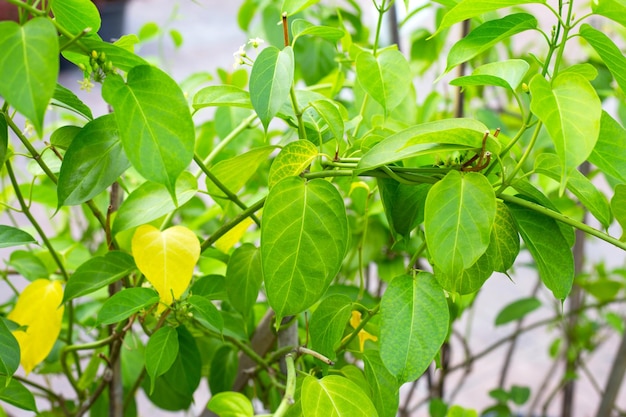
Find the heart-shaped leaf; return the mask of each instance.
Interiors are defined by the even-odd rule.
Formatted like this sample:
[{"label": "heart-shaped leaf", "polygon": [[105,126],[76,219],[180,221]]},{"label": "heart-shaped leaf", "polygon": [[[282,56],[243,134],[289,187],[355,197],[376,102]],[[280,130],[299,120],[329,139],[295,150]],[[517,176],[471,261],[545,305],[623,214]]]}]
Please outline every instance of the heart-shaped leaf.
[{"label": "heart-shaped leaf", "polygon": [[[200,244],[198,239],[192,231],[182,226],[173,226],[162,232],[151,225],[142,225],[136,231],[132,240],[132,250],[137,266],[157,291],[163,304],[168,305],[172,303],[174,299],[178,299],[187,288],[191,280],[194,269],[200,254]],[[158,310],[162,310],[165,306],[160,306]]]},{"label": "heart-shaped leaf", "polygon": [[362,52],[357,56],[356,63],[357,78],[359,83],[370,96],[384,108],[386,114],[399,105],[410,91],[411,81],[411,71],[408,62],[399,50],[389,49],[385,49],[375,56],[368,52]]},{"label": "heart-shaped leaf", "polygon": [[57,22],[72,34],[77,35],[87,28],[91,28],[91,33],[96,33],[100,30],[101,21],[100,14],[97,8],[93,2],[89,0],[52,0],[51,5],[52,11]]}]

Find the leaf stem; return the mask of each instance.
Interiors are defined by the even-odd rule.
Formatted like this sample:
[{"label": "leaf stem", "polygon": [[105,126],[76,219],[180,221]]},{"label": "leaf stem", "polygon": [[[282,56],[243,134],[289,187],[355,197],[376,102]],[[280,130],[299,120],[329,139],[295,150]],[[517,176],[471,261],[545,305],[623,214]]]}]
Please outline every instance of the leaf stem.
[{"label": "leaf stem", "polygon": [[[252,114],[245,119],[234,129],[222,140],[217,144],[209,154],[203,161],[203,166],[209,166],[210,164],[221,151],[234,139],[241,133],[246,129],[249,128],[253,121],[257,118],[257,114]],[[202,169],[195,174],[196,178],[198,178],[202,172]]]},{"label": "leaf stem", "polygon": [[372,309],[367,311],[365,317],[362,317],[361,321],[351,334],[347,336],[335,350],[336,353],[338,353],[346,349],[346,348],[352,340],[356,338],[360,331],[364,329],[364,328],[371,318],[373,318],[379,312],[380,308],[380,302]]},{"label": "leaf stem", "polygon": [[241,222],[248,217],[252,216],[255,212],[261,209],[265,203],[265,197],[264,197],[252,205],[235,217],[229,222],[221,227],[209,236],[201,245],[201,251],[205,250],[209,247],[222,236]]},{"label": "leaf stem", "polygon": [[[543,125],[541,121],[538,121],[530,141],[524,153],[509,176],[507,180],[503,181],[502,185],[496,193],[498,195],[502,193],[506,189],[510,183],[521,169],[523,165],[530,155],[536,142],[539,135],[541,129]],[[521,129],[520,133],[524,131]]]},{"label": "leaf stem", "polygon": [[290,406],[294,403],[294,399],[296,387],[296,373],[294,359],[293,354],[290,353],[285,356],[285,361],[287,369],[287,379],[285,393],[281,402],[275,412],[273,417],[283,417],[286,413]]},{"label": "leaf stem", "polygon": [[530,201],[517,197],[505,194],[500,194],[499,198],[504,201],[519,205],[520,206],[531,209],[539,213],[547,216],[565,224],[572,226],[586,233],[598,238],[623,250],[626,250],[626,243],[619,240],[584,223],[573,219],[562,214]]}]

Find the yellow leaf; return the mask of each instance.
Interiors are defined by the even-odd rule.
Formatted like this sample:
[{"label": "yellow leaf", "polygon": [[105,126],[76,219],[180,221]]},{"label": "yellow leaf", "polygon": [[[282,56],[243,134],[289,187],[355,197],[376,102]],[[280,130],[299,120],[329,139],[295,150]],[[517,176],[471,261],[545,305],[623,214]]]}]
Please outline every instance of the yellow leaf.
[{"label": "yellow leaf", "polygon": [[[358,332],[360,352],[364,352],[364,347],[365,341],[368,340],[377,341],[378,338],[363,329]],[[360,325],[362,316],[359,311],[352,311],[350,322],[350,325],[355,329]]]},{"label": "yellow leaf", "polygon": [[249,216],[231,229],[216,241],[214,245],[217,249],[225,253],[227,253],[242,237],[248,228],[253,222],[253,221]]},{"label": "yellow leaf", "polygon": [[[137,228],[132,240],[132,251],[137,267],[143,273],[159,294],[161,302],[169,306],[174,299],[178,299],[187,288],[191,280],[194,268],[199,258],[201,249],[199,241],[195,234],[186,227],[178,226],[171,227],[162,232],[158,229],[150,225],[144,225]],[[157,311],[161,312],[165,306],[161,305]]]},{"label": "yellow leaf", "polygon": [[60,333],[64,308],[61,304],[63,296],[63,289],[60,281],[51,281],[47,279],[39,279],[34,281],[25,288],[19,296],[14,309],[9,314],[7,318],[26,328],[23,330],[15,330],[14,334],[20,346],[20,362],[27,375],[32,369],[47,357],[50,352]]}]

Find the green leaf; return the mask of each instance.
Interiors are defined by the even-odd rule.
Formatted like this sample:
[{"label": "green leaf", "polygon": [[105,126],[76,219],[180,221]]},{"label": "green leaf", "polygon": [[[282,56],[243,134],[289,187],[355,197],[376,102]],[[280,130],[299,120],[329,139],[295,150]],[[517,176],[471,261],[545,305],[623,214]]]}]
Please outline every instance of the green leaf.
[{"label": "green leaf", "polygon": [[[100,40],[94,37],[82,37],[80,42],[89,51],[95,51],[99,54],[104,52],[107,60],[112,62],[113,66],[123,71],[128,72],[134,67],[149,64],[145,60],[126,48],[122,47],[121,42],[129,37],[124,36],[114,44]],[[75,42],[68,46],[62,53],[65,58],[75,63],[82,63],[87,66],[89,62],[89,55]]]},{"label": "green leaf", "polygon": [[268,183],[270,189],[280,181],[288,177],[299,176],[313,161],[319,154],[317,147],[311,142],[307,140],[301,139],[288,144],[282,149],[273,162],[269,172]]},{"label": "green leaf", "polygon": [[[421,155],[431,154],[446,151],[452,151],[474,149],[479,150],[482,146],[482,138],[488,129],[484,124],[473,119],[447,119],[413,126],[390,136],[379,142],[363,155],[357,166],[357,173],[377,168],[384,165]],[[499,153],[500,145],[490,136],[487,141],[486,148],[494,154]]]},{"label": "green leaf", "polygon": [[16,228],[9,226],[4,225],[0,225],[0,248],[4,248],[9,247],[37,243],[35,239],[28,233]]},{"label": "green leaf", "polygon": [[303,417],[327,417],[329,416],[338,417],[369,416],[374,417],[378,416],[376,409],[370,399],[357,384],[346,378],[336,375],[329,375],[319,380],[311,376],[306,376],[302,384],[301,395]]},{"label": "green leaf", "polygon": [[345,34],[343,29],[325,26],[317,26],[303,19],[294,19],[291,25],[291,30],[293,39],[291,44],[294,44],[299,37],[309,35],[319,37],[334,42],[340,40]]},{"label": "green leaf", "polygon": [[447,66],[445,73],[449,72],[454,67],[475,57],[492,48],[498,43],[514,35],[537,27],[537,19],[532,15],[525,13],[513,13],[502,18],[488,21],[480,25],[459,41],[451,48],[447,58]]},{"label": "green leaf", "polygon": [[43,120],[46,109],[55,91],[59,69],[59,61],[58,57],[59,49],[57,32],[51,21],[47,18],[37,17],[20,26],[16,23],[11,21],[4,21],[0,22],[0,78],[0,95],[19,112],[32,122],[40,137],[43,133]]},{"label": "green leaf", "polygon": [[623,70],[626,66],[626,58],[621,51],[609,37],[600,31],[587,24],[583,24],[580,30],[580,34],[592,47],[596,51],[611,73],[622,90],[626,92],[626,74]]},{"label": "green leaf", "polygon": [[15,379],[2,376],[0,376],[0,400],[24,410],[37,412],[37,409],[34,397],[30,390],[21,383]]},{"label": "green leaf", "polygon": [[431,188],[426,199],[424,218],[424,231],[429,252],[434,264],[446,275],[453,278],[461,275],[463,271],[473,265],[486,251],[490,242],[491,231],[496,217],[496,202],[494,190],[486,177],[481,174],[472,172],[462,175],[457,171],[453,170]]},{"label": "green leaf", "polygon": [[283,4],[281,9],[283,13],[287,13],[287,16],[291,16],[319,2],[321,0],[284,0]]},{"label": "green leaf", "polygon": [[341,294],[333,294],[323,299],[312,314],[309,328],[312,348],[332,360],[336,359],[335,349],[336,345],[341,341],[346,325],[351,318],[352,301],[348,296]]},{"label": "green leaf", "polygon": [[[9,377],[13,375],[19,366],[20,362],[20,348],[17,340],[7,326],[3,318],[0,321],[0,375]],[[0,390],[4,387],[0,384]]]},{"label": "green leaf", "polygon": [[[113,234],[150,222],[173,211],[177,208],[171,198],[165,186],[151,182],[145,182],[131,193],[125,201],[121,205],[114,222],[112,230]],[[182,205],[189,201],[197,193],[197,181],[193,174],[186,171],[180,175],[176,184],[176,199],[179,205]]]},{"label": "green leaf", "polygon": [[215,353],[211,362],[211,371],[208,378],[209,386],[212,394],[214,395],[221,392],[230,391],[236,378],[239,361],[237,352],[228,345],[222,345]]},{"label": "green leaf", "polygon": [[593,87],[582,75],[571,72],[566,72],[559,75],[552,81],[552,85],[539,74],[532,79],[529,85],[532,94],[531,109],[545,125],[555,146],[556,152],[561,162],[561,192],[563,191],[573,170],[588,158],[594,147],[600,131],[601,103]]},{"label": "green leaf", "polygon": [[533,297],[517,300],[505,306],[498,314],[495,320],[495,325],[497,326],[521,319],[526,315],[540,307],[541,303],[538,299]]},{"label": "green leaf", "polygon": [[545,286],[551,290],[555,297],[562,300],[566,298],[572,287],[574,275],[574,262],[572,252],[568,243],[563,236],[556,221],[531,209],[511,203],[506,203],[514,218],[521,236],[537,265],[540,277]]},{"label": "green leaf", "polygon": [[546,0],[462,0],[449,10],[444,16],[434,36],[443,30],[450,27],[455,24],[482,14],[507,7],[518,6],[522,4],[538,3],[542,4],[546,3]]},{"label": "green leaf", "polygon": [[454,406],[451,406],[447,413],[446,417],[478,417],[478,413],[475,410],[471,409],[467,409],[457,405],[452,405]]},{"label": "green leaf", "polygon": [[490,85],[503,87],[512,91],[516,89],[524,78],[530,66],[526,61],[519,59],[513,59],[485,64],[475,69],[472,73],[472,75],[460,77],[452,80],[449,84],[457,86],[464,87],[476,85]]},{"label": "green leaf", "polygon": [[74,139],[82,129],[81,127],[70,125],[66,125],[57,129],[51,134],[50,139],[50,143],[54,146],[59,149],[67,149],[73,141]]},{"label": "green leaf", "polygon": [[168,32],[173,43],[176,48],[180,48],[182,46],[183,42],[183,37],[180,31],[179,31],[175,29],[170,29]]},{"label": "green leaf", "polygon": [[246,243],[236,249],[230,257],[227,268],[226,275],[226,290],[231,304],[236,310],[240,312],[245,320],[249,315],[252,308],[256,301],[263,279],[261,269],[260,250],[251,244]]},{"label": "green leaf", "polygon": [[513,385],[510,390],[510,398],[512,402],[518,405],[522,405],[526,403],[530,397],[530,392],[531,394],[530,388]]},{"label": "green leaf", "polygon": [[290,177],[279,182],[270,190],[264,207],[263,224],[261,231],[261,251],[262,267],[268,302],[277,314],[277,323],[286,315],[299,313],[318,301],[338,272],[346,252],[348,241],[348,225],[343,199],[334,186],[325,180],[318,179],[305,182],[302,178]]},{"label": "green leaf", "polygon": [[[237,193],[249,180],[255,173],[263,163],[267,162],[270,155],[277,148],[274,146],[265,146],[252,149],[247,152],[219,162],[214,166],[210,168],[210,172],[232,193]],[[208,177],[206,180],[207,191],[215,200],[228,198]]]},{"label": "green leaf", "polygon": [[599,0],[591,2],[591,6],[593,13],[601,15],[606,17],[626,27],[626,2],[623,0]]},{"label": "green leaf", "polygon": [[141,65],[130,70],[126,83],[119,75],[109,75],[105,80],[102,91],[103,98],[113,107],[124,149],[129,160],[141,175],[149,180],[165,185],[174,199],[175,184],[178,177],[189,165],[193,157],[195,138],[195,130],[185,97],[175,81],[165,73],[155,67]]},{"label": "green leaf", "polygon": [[97,321],[98,325],[114,324],[127,318],[131,315],[155,304],[159,301],[159,296],[157,292],[150,288],[127,288],[115,294],[104,302],[98,314]]},{"label": "green leaf", "polygon": [[70,90],[60,84],[56,84],[52,104],[72,111],[80,115],[88,120],[92,120],[93,116],[90,108],[83,102]]},{"label": "green leaf", "polygon": [[618,184],[615,188],[613,196],[611,200],[611,207],[616,219],[622,228],[623,233],[622,234],[621,240],[626,240],[626,184]]},{"label": "green leaf", "polygon": [[463,270],[460,275],[451,275],[443,271],[436,264],[434,267],[434,273],[438,282],[446,291],[461,295],[465,295],[473,293],[479,290],[485,282],[493,273],[494,269],[494,265],[491,253],[494,247],[490,244],[485,253],[471,266]]},{"label": "green leaf", "polygon": [[285,47],[282,51],[275,47],[268,47],[261,52],[256,59],[251,71],[249,88],[252,105],[260,119],[266,131],[271,120],[278,112],[283,105],[288,99],[294,76],[294,57],[292,47]]},{"label": "green leaf", "polygon": [[202,89],[195,94],[193,101],[193,109],[198,110],[206,107],[215,106],[229,106],[247,108],[252,109],[252,104],[250,100],[250,95],[247,91],[243,90],[238,87],[230,85],[218,85],[216,86],[209,86]]},{"label": "green leaf", "polygon": [[317,100],[310,103],[311,107],[315,110],[326,123],[334,138],[338,141],[343,141],[344,125],[343,119],[339,110],[331,100]]},{"label": "green leaf", "polygon": [[108,114],[93,120],[85,125],[73,140],[64,156],[59,175],[57,191],[59,207],[63,205],[76,205],[81,204],[91,199],[110,186],[130,165],[122,147],[114,114]]},{"label": "green leaf", "polygon": [[413,229],[423,222],[425,200],[431,185],[429,184],[418,184],[414,185],[402,184],[392,179],[379,178],[377,181],[386,217],[390,227],[393,233],[408,238]]},{"label": "green leaf", "polygon": [[395,417],[399,406],[399,385],[397,380],[384,365],[378,351],[374,350],[366,350],[363,356],[364,370],[366,379],[370,387],[372,393],[371,397],[375,407],[380,417]]},{"label": "green leaf", "polygon": [[623,182],[626,182],[626,130],[614,119],[604,110],[601,117],[599,138],[588,160],[604,172],[604,173],[614,177]]},{"label": "green leaf", "polygon": [[150,394],[153,394],[155,379],[169,370],[173,364],[179,351],[178,335],[174,327],[166,326],[159,329],[151,335],[146,346],[145,353],[145,362],[146,370],[151,380]]},{"label": "green leaf", "polygon": [[225,392],[221,392],[211,397],[207,405],[207,408],[216,414],[221,417],[254,417],[254,409],[249,399],[244,395],[238,392],[227,391]]},{"label": "green leaf", "polygon": [[430,364],[446,338],[448,331],[449,312],[445,295],[437,283],[433,275],[427,272],[420,272],[415,276],[403,275],[393,279],[384,293],[381,303],[381,318],[380,355],[385,366],[401,383],[417,379]]},{"label": "green leaf", "polygon": [[581,75],[588,80],[592,81],[596,79],[598,75],[598,70],[592,64],[586,63],[580,64],[575,64],[563,69],[561,72],[573,72],[577,73]]},{"label": "green leaf", "polygon": [[190,289],[190,294],[201,296],[209,300],[227,300],[227,296],[225,288],[225,278],[224,276],[212,274],[213,275],[204,276],[196,280]]},{"label": "green leaf", "polygon": [[[598,190],[588,178],[577,170],[573,170],[567,182],[567,187],[605,228],[608,228],[612,220],[611,208],[604,194]],[[560,164],[556,155],[548,153],[542,153],[537,158],[535,162],[535,172],[545,175],[557,181],[560,181]]]},{"label": "green leaf", "polygon": [[194,318],[198,320],[200,324],[210,330],[211,330],[221,334],[224,327],[223,319],[215,305],[208,299],[200,295],[195,295],[195,294],[189,297],[188,302],[192,306],[195,313]]},{"label": "green leaf", "polygon": [[515,222],[508,207],[503,203],[499,201],[497,203],[496,217],[491,234],[490,243],[486,253],[490,258],[493,263],[493,270],[500,272],[505,273],[512,267],[520,251],[520,241],[519,236]]},{"label": "green leaf", "polygon": [[77,268],[68,281],[64,291],[63,303],[77,297],[89,294],[105,286],[117,281],[133,272],[136,268],[133,258],[127,253],[116,251],[111,251],[102,256],[91,258]]},{"label": "green leaf", "polygon": [[356,63],[356,72],[359,83],[366,92],[377,102],[382,106],[387,114],[401,103],[409,92],[411,87],[412,80],[410,67],[403,54],[397,50],[393,49],[386,49],[379,52],[377,56],[372,55],[370,52],[364,51],[357,56]]},{"label": "green leaf", "polygon": [[8,264],[28,280],[32,281],[41,278],[48,278],[50,274],[46,266],[40,258],[31,251],[19,250],[14,250],[11,254]]},{"label": "green leaf", "polygon": [[73,35],[78,35],[87,28],[91,28],[91,33],[98,33],[101,23],[100,13],[94,3],[90,0],[54,0],[50,3],[56,22]]}]

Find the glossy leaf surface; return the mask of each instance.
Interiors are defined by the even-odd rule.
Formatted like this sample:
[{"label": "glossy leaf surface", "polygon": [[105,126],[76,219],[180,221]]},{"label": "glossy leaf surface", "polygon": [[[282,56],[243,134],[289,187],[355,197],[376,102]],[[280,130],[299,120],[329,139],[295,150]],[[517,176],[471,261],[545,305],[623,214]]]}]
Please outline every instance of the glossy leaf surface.
[{"label": "glossy leaf surface", "polygon": [[221,417],[250,417],[254,416],[254,409],[249,399],[244,395],[238,392],[227,391],[225,392],[221,392],[211,397],[207,405],[207,408],[216,414]]},{"label": "glossy leaf surface", "polygon": [[14,227],[5,225],[0,225],[0,248],[5,248],[15,246],[37,243],[35,239],[28,233]]},{"label": "glossy leaf surface", "polygon": [[589,162],[595,165],[605,173],[616,178],[622,182],[626,182],[626,130],[604,110],[601,117],[600,135],[597,142],[589,158]]},{"label": "glossy leaf surface", "polygon": [[332,360],[336,359],[335,348],[342,338],[346,325],[350,318],[352,302],[348,296],[341,294],[333,294],[323,299],[311,316],[310,325],[311,347]]},{"label": "glossy leaf surface", "polygon": [[[18,342],[5,323],[4,319],[0,319],[0,376],[12,376],[19,366],[20,362],[20,347]],[[2,387],[0,384],[0,391]]]},{"label": "glossy leaf surface", "polygon": [[302,398],[302,411],[304,417],[334,417],[367,416],[375,417],[378,415],[376,410],[370,399],[361,388],[349,379],[336,375],[330,375],[318,380],[311,376],[307,376],[303,381],[301,394]]},{"label": "glossy leaf surface", "polygon": [[387,49],[380,51],[376,57],[368,52],[362,52],[357,56],[356,65],[357,78],[360,84],[369,95],[384,108],[386,113],[390,112],[402,102],[410,90],[411,82],[411,74],[409,65],[405,58],[398,50],[392,49]]},{"label": "glossy leaf surface", "polygon": [[297,141],[291,142],[284,147],[277,156],[271,166],[269,173],[268,183],[270,188],[275,185],[284,178],[300,175],[313,161],[319,153],[317,148],[311,141],[301,139]]},{"label": "glossy leaf surface", "polygon": [[403,275],[393,279],[384,293],[381,303],[381,317],[380,356],[386,368],[401,382],[413,381],[421,375],[431,362],[444,341],[447,334],[449,315],[447,303],[444,293],[432,274],[425,272],[420,272],[415,276]]},{"label": "glossy leaf surface", "polygon": [[485,64],[475,69],[471,75],[457,78],[451,81],[450,84],[462,87],[477,85],[488,85],[499,86],[507,89],[513,91],[517,89],[530,67],[526,61],[519,59],[513,59]]},{"label": "glossy leaf surface", "polygon": [[251,244],[244,244],[234,251],[229,260],[226,273],[226,290],[228,294],[230,302],[235,309],[241,313],[244,318],[248,317],[256,300],[263,281],[260,256],[260,250]]},{"label": "glossy leaf surface", "polygon": [[94,3],[88,0],[53,0],[51,3],[51,8],[57,22],[72,34],[77,35],[87,28],[91,28],[91,33],[98,33],[101,23],[100,14]]},{"label": "glossy leaf surface", "polygon": [[372,401],[380,417],[395,417],[399,404],[399,383],[395,376],[389,372],[382,362],[379,351],[373,350],[367,350],[363,356],[365,377],[370,386]]},{"label": "glossy leaf surface", "polygon": [[300,178],[292,177],[281,181],[271,189],[265,204],[261,234],[261,255],[264,280],[269,303],[277,314],[277,321],[286,315],[299,313],[310,306],[319,299],[339,270],[347,249],[348,235],[348,226],[343,199],[333,185],[324,180],[314,180],[306,182]]},{"label": "glossy leaf surface", "polygon": [[169,326],[164,326],[151,335],[146,346],[145,353],[145,366],[151,382],[150,393],[154,390],[155,379],[169,370],[175,360],[179,350],[178,339],[178,335],[175,329]]},{"label": "glossy leaf surface", "polygon": [[124,320],[133,314],[156,304],[159,300],[158,294],[152,288],[127,288],[113,295],[104,302],[97,316],[97,322],[100,324],[111,324]]}]

